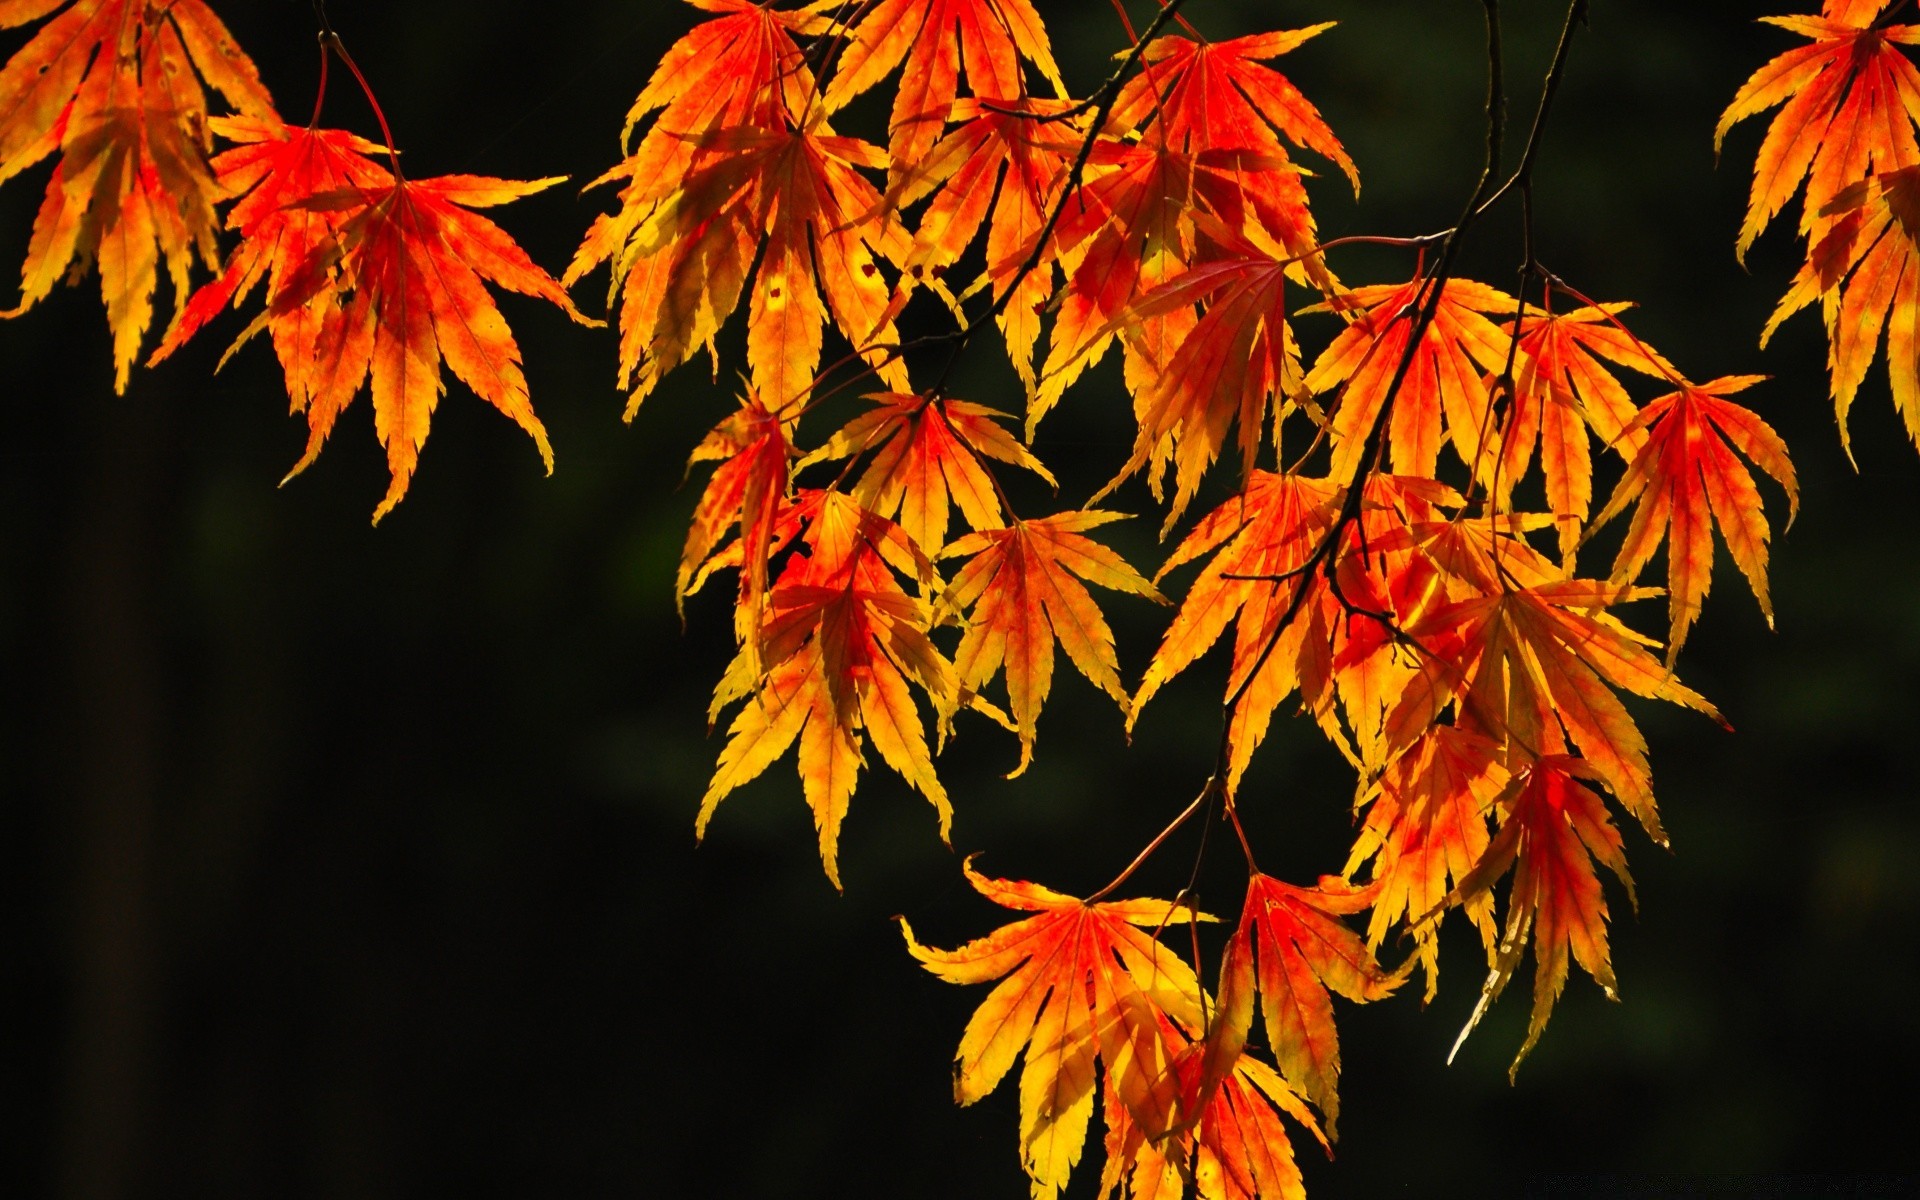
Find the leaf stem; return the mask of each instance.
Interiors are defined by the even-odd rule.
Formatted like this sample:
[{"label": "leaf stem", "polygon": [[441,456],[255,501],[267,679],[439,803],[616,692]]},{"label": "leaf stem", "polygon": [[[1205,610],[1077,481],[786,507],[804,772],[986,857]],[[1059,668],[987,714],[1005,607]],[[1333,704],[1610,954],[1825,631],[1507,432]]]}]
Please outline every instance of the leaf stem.
[{"label": "leaf stem", "polygon": [[388,120],[369,82],[330,23],[324,0],[313,0],[315,15],[320,25],[319,37],[323,53],[320,97],[316,102],[313,124],[317,127],[321,103],[324,99],[326,82],[325,54],[329,51],[338,56],[357,81],[373,112],[382,134],[392,173],[398,182],[405,184],[405,176],[400,164],[395,142]]}]

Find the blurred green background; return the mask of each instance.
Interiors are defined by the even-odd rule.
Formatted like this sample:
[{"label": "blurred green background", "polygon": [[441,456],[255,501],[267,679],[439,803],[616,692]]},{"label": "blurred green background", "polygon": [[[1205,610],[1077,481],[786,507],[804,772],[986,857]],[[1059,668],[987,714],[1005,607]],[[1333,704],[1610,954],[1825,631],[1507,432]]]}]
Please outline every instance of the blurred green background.
[{"label": "blurred green background", "polygon": [[[690,446],[732,403],[698,365],[681,370],[623,427],[610,338],[535,302],[505,299],[560,466],[548,480],[523,434],[456,386],[442,406],[410,499],[377,531],[366,520],[385,483],[363,398],[310,472],[275,491],[304,440],[264,344],[212,374],[232,318],[116,399],[94,280],[1,327],[0,666],[11,713],[0,727],[4,1072],[16,1116],[0,1146],[0,1192],[61,1196],[1020,1197],[1012,1085],[969,1111],[951,1105],[947,1063],[981,990],[943,986],[906,957],[890,915],[908,913],[926,941],[954,945],[1000,921],[960,880],[959,853],[983,851],[983,868],[1084,892],[1107,880],[1199,787],[1210,757],[1223,664],[1212,659],[1148,708],[1129,750],[1115,710],[1077,676],[1061,676],[1031,772],[1011,784],[1012,739],[975,722],[940,762],[959,811],[950,853],[924,804],[884,769],[864,777],[843,837],[844,899],[825,883],[789,762],[725,802],[702,848],[691,819],[721,740],[704,729],[705,697],[731,651],[725,587],[674,616],[671,575],[698,486],[680,484]],[[1674,853],[1628,835],[1643,911],[1610,891],[1622,1005],[1578,974],[1516,1087],[1504,1073],[1525,1021],[1524,979],[1450,1068],[1443,1058],[1479,987],[1476,947],[1452,940],[1440,1000],[1341,1008],[1346,1069],[1339,1161],[1300,1146],[1312,1196],[1561,1194],[1558,1176],[1602,1173],[1626,1192],[1657,1175],[1860,1176],[1911,1171],[1919,866],[1920,468],[1875,373],[1855,414],[1856,475],[1834,436],[1818,321],[1801,316],[1765,355],[1754,338],[1795,264],[1787,229],[1772,232],[1742,272],[1731,252],[1761,125],[1743,126],[1716,170],[1712,124],[1742,79],[1794,39],[1751,21],[1774,4],[1595,0],[1539,166],[1538,225],[1543,260],[1596,298],[1641,301],[1635,328],[1695,377],[1772,372],[1750,399],[1794,447],[1806,509],[1775,545],[1776,634],[1726,563],[1682,669],[1739,730],[1642,705]],[[332,0],[333,19],[380,92],[414,172],[592,177],[614,160],[620,119],[659,55],[699,14],[676,3]],[[1323,109],[1363,170],[1362,204],[1324,178],[1315,191],[1323,232],[1416,234],[1448,224],[1479,167],[1482,6],[1469,0],[1193,0],[1189,15],[1210,36],[1340,20],[1282,65]],[[1285,722],[1259,756],[1244,804],[1266,868],[1299,880],[1340,867],[1350,833],[1349,777],[1309,726]],[[1124,458],[1123,400],[1109,363],[1050,417],[1037,445],[1074,507]],[[219,4],[289,115],[306,113],[317,66],[307,0]],[[497,214],[538,260],[558,271],[606,196],[559,188]],[[1089,88],[1122,38],[1105,0],[1042,3],[1070,80]],[[1514,113],[1525,121],[1562,7],[1546,0],[1510,0]],[[19,262],[46,168],[0,189],[0,262]],[[1518,253],[1511,213],[1475,234],[1466,269],[1507,288]],[[1165,614],[1116,596],[1123,667],[1137,679]],[[959,395],[1017,409],[1011,376],[985,347],[957,374]],[[1183,884],[1196,846],[1184,838],[1137,880],[1160,895]],[[1217,842],[1201,892],[1215,910],[1236,905],[1234,856]],[[1404,279],[1404,257],[1360,254],[1340,261],[1352,281]],[[327,121],[373,133],[365,107],[337,75]],[[1151,519],[1115,532],[1135,562],[1158,562]],[[1074,1191],[1092,1195],[1097,1146]],[[1777,531],[1786,505],[1762,486]]]}]

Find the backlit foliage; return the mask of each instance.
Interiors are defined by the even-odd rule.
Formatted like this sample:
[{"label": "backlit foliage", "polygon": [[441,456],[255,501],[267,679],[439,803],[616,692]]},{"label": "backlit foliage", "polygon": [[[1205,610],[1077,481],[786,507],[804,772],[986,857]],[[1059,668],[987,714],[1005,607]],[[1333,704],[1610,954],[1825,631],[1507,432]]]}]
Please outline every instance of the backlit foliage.
[{"label": "backlit foliage", "polygon": [[[1429,999],[1439,983],[1439,926],[1458,910],[1485,950],[1479,1017],[1532,955],[1532,1015],[1514,1066],[1535,1046],[1575,965],[1614,995],[1607,936],[1636,838],[1665,845],[1638,700],[1719,716],[1674,670],[1713,581],[1715,533],[1770,621],[1768,552],[1780,506],[1800,503],[1785,445],[1744,401],[1758,378],[1672,362],[1633,332],[1629,302],[1593,300],[1534,260],[1530,203],[1520,220],[1527,261],[1510,280],[1468,280],[1453,270],[1457,235],[1529,189],[1546,103],[1518,165],[1493,160],[1458,227],[1417,237],[1321,239],[1310,201],[1325,186],[1360,189],[1360,167],[1282,65],[1334,31],[1331,23],[1212,41],[1171,3],[1117,44],[1111,79],[1067,81],[1033,0],[690,0],[701,16],[659,63],[628,113],[602,213],[557,281],[475,208],[506,204],[559,181],[405,177],[379,105],[380,140],[279,118],[254,68],[203,0],[0,0],[0,29],[40,24],[0,73],[0,183],[57,155],[23,269],[21,313],[62,278],[98,271],[122,390],[149,334],[160,266],[174,285],[173,317],[151,358],[167,358],[228,308],[262,301],[234,346],[267,332],[307,430],[304,470],[364,385],[393,479],[376,520],[406,495],[444,383],[441,366],[523,428],[553,467],[515,341],[486,285],[541,298],[583,322],[567,290],[603,269],[627,420],[664,378],[744,325],[743,384],[690,457],[706,474],[674,585],[678,603],[729,577],[737,645],[712,698],[725,741],[695,822],[702,833],[734,790],[791,756],[829,880],[840,887],[839,833],[872,755],[930,803],[943,839],[956,815],[935,760],[951,737],[1006,737],[1010,772],[1029,767],[1062,655],[1132,730],[1164,687],[1225,645],[1221,739],[1199,796],[1172,818],[1228,821],[1246,855],[1247,887],[1210,988],[1175,946],[1215,921],[1187,900],[1111,899],[1161,841],[1087,899],[962,868],[976,891],[1019,917],[954,950],[906,945],[941,980],[989,989],[959,1043],[954,1094],[977,1102],[1019,1068],[1018,1156],[1040,1200],[1059,1195],[1103,1122],[1102,1195],[1217,1200],[1302,1194],[1289,1127],[1332,1145],[1341,1069],[1334,1003],[1385,999],[1419,970]],[[1738,254],[1795,202],[1808,257],[1770,325],[1817,304],[1828,330],[1840,428],[1883,343],[1892,398],[1920,443],[1920,82],[1890,0],[1828,0],[1819,14],[1763,18],[1803,39],[1740,88],[1716,135],[1771,109]],[[1239,807],[1273,805],[1246,777],[1277,716],[1298,714],[1354,769],[1355,838],[1337,875],[1291,884],[1259,871]],[[1115,405],[1111,484],[1074,505],[1016,511],[1007,470],[1056,482],[1030,445],[1038,423],[1116,350],[1130,403]],[[1158,564],[1131,564],[1103,540],[1110,492],[1142,479],[1172,548]],[[954,396],[950,367],[995,330],[1024,395]],[[1104,607],[1168,605],[1166,629],[1130,685]],[[1399,247],[1401,274],[1350,282],[1335,261],[1356,240]],[[1587,5],[1573,0],[1545,92],[1550,98]],[[891,87],[882,126],[851,131],[862,97]],[[323,64],[359,69],[324,29]],[[1207,481],[1233,495],[1194,509]]]}]

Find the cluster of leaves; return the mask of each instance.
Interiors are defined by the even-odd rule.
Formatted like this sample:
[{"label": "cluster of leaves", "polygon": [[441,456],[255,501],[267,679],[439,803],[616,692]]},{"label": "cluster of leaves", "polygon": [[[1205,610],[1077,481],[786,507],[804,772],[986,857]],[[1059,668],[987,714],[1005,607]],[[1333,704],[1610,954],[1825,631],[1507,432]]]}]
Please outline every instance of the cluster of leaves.
[{"label": "cluster of leaves", "polygon": [[[693,455],[713,464],[678,574],[681,600],[725,569],[738,572],[737,655],[714,694],[713,717],[739,704],[698,819],[791,751],[835,886],[838,835],[870,747],[951,821],[932,755],[968,708],[1011,730],[1026,768],[1060,651],[1134,723],[1148,700],[1234,629],[1221,760],[1203,797],[1235,820],[1242,775],[1283,703],[1304,712],[1355,767],[1364,822],[1341,874],[1301,888],[1249,869],[1248,895],[1211,992],[1159,934],[1207,916],[1160,900],[1087,899],[967,872],[983,896],[1029,916],[951,952],[908,945],[942,979],[997,984],[968,1027],[955,1069],[961,1103],[991,1092],[1022,1054],[1020,1150],[1037,1197],[1057,1194],[1081,1155],[1097,1099],[1106,1119],[1106,1191],[1131,1196],[1286,1196],[1300,1188],[1281,1113],[1328,1141],[1338,1112],[1339,1053],[1330,993],[1360,1002],[1387,995],[1417,962],[1437,986],[1439,921],[1459,907],[1481,934],[1489,966],[1483,1008],[1534,949],[1534,1013],[1522,1057],[1538,1037],[1575,961],[1612,993],[1601,868],[1631,885],[1606,794],[1663,845],[1645,746],[1622,693],[1715,711],[1673,676],[1672,661],[1708,594],[1715,526],[1765,609],[1768,526],[1749,461],[1797,497],[1784,446],[1763,421],[1733,399],[1753,378],[1694,383],[1622,324],[1623,304],[1597,304],[1529,262],[1519,296],[1450,274],[1426,238],[1411,280],[1354,287],[1340,281],[1316,232],[1299,153],[1330,162],[1358,188],[1357,169],[1312,104],[1271,63],[1329,26],[1219,41],[1165,33],[1171,5],[1092,96],[1072,98],[1027,0],[892,0],[783,9],[738,0],[694,0],[715,15],[670,50],[629,114],[617,209],[597,219],[565,282],[607,265],[630,418],[663,376],[712,343],[746,295],[747,378],[739,403]],[[992,323],[1024,387],[1026,438],[1088,366],[1118,347],[1135,419],[1132,451],[1086,509],[1019,515],[995,472],[1011,467],[1052,478],[998,411],[948,393],[942,363]],[[1238,493],[1190,526],[1151,580],[1089,534],[1118,516],[1096,505],[1107,490],[1144,475],[1173,532],[1223,456]],[[1168,575],[1200,566],[1136,689],[1129,691],[1090,584],[1156,601]],[[1616,617],[1663,546],[1667,552],[1668,654]],[[898,70],[885,147],[838,132],[835,117]],[[1581,576],[1577,560],[1592,531],[1632,509],[1625,539],[1605,577]],[[832,395],[871,376],[872,408],[825,435],[805,432]],[[904,343],[897,323],[915,302],[951,309],[955,333]],[[1300,315],[1332,317],[1335,334],[1310,360],[1292,327]],[[1410,931],[1418,952],[1400,971],[1381,968],[1374,953],[1395,930]],[[1612,497],[1596,506],[1594,446],[1622,463]],[[1621,375],[1651,379],[1665,393],[1639,404]],[[1265,1054],[1250,1047],[1256,997],[1264,1012]],[[927,350],[932,382],[914,386],[915,349]],[[828,362],[829,325],[849,351]]]},{"label": "cluster of leaves", "polygon": [[[671,48],[627,115],[617,197],[557,281],[473,209],[513,201],[558,181],[404,177],[383,115],[382,141],[279,119],[253,67],[201,0],[0,0],[0,28],[50,19],[0,72],[0,182],[60,151],[23,269],[23,312],[60,277],[98,268],[123,389],[152,323],[158,263],[166,261],[176,300],[156,361],[259,291],[264,302],[235,345],[268,331],[309,434],[303,469],[365,384],[393,479],[376,521],[406,494],[447,367],[551,452],[490,284],[547,300],[583,322],[566,289],[605,266],[629,420],[663,377],[714,343],[745,299],[746,378],[738,403],[692,453],[712,468],[679,564],[679,602],[731,570],[738,651],[715,690],[712,720],[738,705],[697,820],[792,751],[828,878],[839,887],[838,834],[871,749],[934,806],[944,838],[953,810],[933,760],[966,709],[1006,729],[1028,767],[1060,652],[1134,724],[1149,700],[1231,634],[1219,755],[1205,789],[1173,822],[1218,812],[1239,832],[1249,883],[1211,989],[1163,939],[1169,928],[1215,921],[1184,900],[1110,900],[1141,860],[1089,899],[964,870],[977,891],[1023,917],[953,951],[907,945],[941,979],[994,986],[965,1031],[954,1078],[962,1104],[987,1095],[1021,1058],[1019,1148],[1036,1197],[1057,1196],[1082,1155],[1097,1100],[1106,1126],[1103,1192],[1132,1197],[1281,1197],[1301,1192],[1284,1116],[1331,1144],[1341,1064],[1331,996],[1374,1001],[1420,969],[1430,998],[1439,984],[1439,924],[1457,908],[1480,936],[1488,971],[1474,1022],[1533,952],[1532,1049],[1575,963],[1613,995],[1602,869],[1633,894],[1615,808],[1664,845],[1646,746],[1623,694],[1718,714],[1673,671],[1712,582],[1714,528],[1768,616],[1768,525],[1753,466],[1799,502],[1785,446],[1737,396],[1755,377],[1694,382],[1624,324],[1629,304],[1594,302],[1527,254],[1512,293],[1453,272],[1455,237],[1505,196],[1528,191],[1535,141],[1504,187],[1489,172],[1458,228],[1416,239],[1320,239],[1300,154],[1359,184],[1358,169],[1312,103],[1272,64],[1330,25],[1210,42],[1165,3],[1095,91],[1074,97],[1031,0],[690,0],[711,15]],[[1757,73],[1721,125],[1785,103],[1764,144],[1742,252],[1805,182],[1806,265],[1774,321],[1820,300],[1832,340],[1834,393],[1843,420],[1885,330],[1894,398],[1920,441],[1919,78],[1901,51],[1920,31],[1887,22],[1888,0],[1828,0],[1822,16],[1770,19],[1814,41]],[[1245,771],[1283,706],[1306,717],[1355,769],[1358,834],[1339,872],[1302,887],[1262,874],[1238,817]],[[1117,349],[1133,415],[1132,449],[1085,508],[1019,515],[998,472],[1054,476],[1030,449],[1036,426],[1091,366]],[[1144,674],[1130,690],[1093,586],[1171,606],[1161,587],[1197,567]],[[1150,576],[1093,536],[1120,515],[1098,504],[1137,475],[1160,505],[1175,548]],[[994,327],[1023,388],[1024,419],[948,392],[954,357]],[[1409,278],[1349,285],[1329,257],[1358,240],[1400,244],[1415,261]],[[850,104],[898,75],[883,145],[835,130]],[[834,430],[814,429],[835,396],[870,379],[869,408]],[[1581,554],[1614,517],[1629,517],[1610,566],[1583,574]],[[1615,611],[1665,593],[1665,647]],[[1209,476],[1231,477],[1234,496],[1193,521],[1187,513]],[[906,340],[909,311],[952,315],[952,332]],[[1391,970],[1375,954],[1398,932],[1415,950]],[[220,205],[239,242],[221,264],[215,242]],[[1327,333],[1314,353],[1295,336],[1297,320]],[[360,74],[329,30],[321,64],[336,60]],[[1665,589],[1642,583],[1664,550]],[[1604,502],[1597,458],[1618,463]]]},{"label": "cluster of leaves", "polygon": [[1884,339],[1890,392],[1911,438],[1920,446],[1920,140],[1920,73],[1902,46],[1920,45],[1920,25],[1894,23],[1907,4],[1893,0],[1825,0],[1821,14],[1762,17],[1765,22],[1811,40],[1764,65],[1743,85],[1718,123],[1716,149],[1736,123],[1779,107],[1758,150],[1752,194],[1737,246],[1741,257],[1798,193],[1802,200],[1797,233],[1806,242],[1807,259],[1766,326],[1763,346],[1785,318],[1818,302],[1828,334],[1831,390],[1843,443],[1851,454],[1847,415]]},{"label": "cluster of leaves", "polygon": [[[264,282],[264,307],[234,346],[267,329],[283,366],[292,407],[308,419],[309,442],[291,477],[313,461],[342,411],[370,380],[376,432],[387,453],[392,481],[375,521],[405,496],[443,386],[441,360],[471,389],[528,431],[551,471],[552,451],[530,401],[518,347],[485,283],[547,299],[585,322],[563,289],[496,225],[468,210],[506,203],[561,181],[557,178],[526,183],[474,176],[407,180],[387,134],[384,166],[370,157],[384,147],[317,123],[294,127],[280,120],[255,68],[204,0],[78,0],[45,24],[0,72],[0,182],[59,151],[23,267],[21,313],[45,298],[63,273],[74,279],[96,265],[115,347],[116,387],[123,392],[151,325],[157,266],[164,259],[174,286],[173,319],[150,362],[166,358],[230,304],[239,306]],[[215,236],[220,204],[230,204],[224,224],[241,238],[216,278],[189,296],[192,266],[220,269]],[[62,7],[64,0],[0,0],[0,28],[30,23]],[[322,99],[329,53],[352,65],[336,37],[323,38]],[[231,114],[211,117],[203,81],[229,103]],[[235,147],[210,158],[216,134]]]}]

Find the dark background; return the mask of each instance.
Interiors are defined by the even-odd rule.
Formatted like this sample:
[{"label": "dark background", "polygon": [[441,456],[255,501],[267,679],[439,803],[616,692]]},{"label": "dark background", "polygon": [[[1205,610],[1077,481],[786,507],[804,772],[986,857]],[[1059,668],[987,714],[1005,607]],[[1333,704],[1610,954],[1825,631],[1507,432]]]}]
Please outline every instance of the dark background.
[{"label": "dark background", "polygon": [[[1081,892],[1100,886],[1201,784],[1223,667],[1213,658],[1148,708],[1130,751],[1111,705],[1063,673],[1029,774],[1011,784],[1012,740],[975,723],[940,763],[959,812],[949,853],[924,803],[882,768],[865,775],[843,838],[844,899],[825,883],[789,761],[724,803],[702,848],[691,820],[721,740],[704,729],[705,698],[731,650],[725,586],[674,616],[671,575],[697,486],[680,486],[686,452],[732,402],[699,365],[684,368],[623,428],[609,333],[576,329],[548,306],[506,298],[560,465],[548,480],[524,435],[454,384],[408,501],[376,531],[366,521],[386,482],[363,398],[308,475],[274,490],[304,440],[264,344],[211,373],[233,318],[116,399],[94,279],[0,330],[0,674],[9,706],[0,733],[5,1087],[17,1095],[0,1159],[6,1195],[381,1197],[441,1196],[1020,1197],[1012,1082],[974,1110],[951,1106],[947,1063],[981,990],[943,986],[904,954],[891,914],[950,946],[1002,919],[961,882],[958,852],[984,851],[983,867]],[[1875,370],[1853,419],[1859,475],[1837,446],[1817,320],[1804,315],[1763,355],[1754,338],[1795,264],[1789,229],[1775,229],[1742,273],[1731,253],[1761,123],[1742,127],[1716,170],[1712,123],[1745,75],[1794,40],[1753,23],[1749,4],[1596,0],[1541,160],[1538,225],[1546,263],[1596,297],[1640,300],[1637,329],[1695,377],[1773,372],[1749,398],[1794,447],[1806,511],[1775,543],[1776,634],[1726,562],[1682,669],[1739,727],[1734,736],[1684,712],[1643,706],[1674,854],[1628,834],[1643,912],[1611,890],[1620,1006],[1576,973],[1545,1040],[1511,1087],[1529,976],[1449,1068],[1443,1059],[1480,982],[1472,942],[1450,941],[1440,999],[1341,1009],[1346,1068],[1339,1162],[1300,1146],[1313,1196],[1510,1195],[1568,1173],[1837,1177],[1912,1171],[1920,839],[1914,671],[1920,664],[1920,469]],[[416,174],[594,175],[613,162],[620,119],[662,50],[700,15],[680,4],[333,1],[333,18],[376,85]],[[1422,233],[1448,224],[1479,167],[1481,6],[1466,0],[1195,0],[1190,16],[1213,36],[1338,18],[1343,24],[1283,63],[1344,137],[1366,180],[1358,207],[1332,177],[1314,185],[1324,232]],[[1267,868],[1297,879],[1340,867],[1351,780],[1309,726],[1286,721],[1259,756],[1244,803]],[[1125,455],[1117,373],[1106,368],[1073,392],[1038,444],[1074,507]],[[219,4],[296,121],[314,86],[313,20],[304,1]],[[556,272],[606,196],[556,188],[496,216]],[[1106,3],[1042,3],[1070,81],[1089,88],[1122,38]],[[1510,2],[1516,114],[1529,115],[1561,5]],[[19,261],[46,167],[0,190],[0,260]],[[1474,237],[1469,270],[1510,287],[1516,230],[1505,212]],[[1165,614],[1116,596],[1124,670],[1137,679]],[[960,395],[1018,408],[997,350],[962,365]],[[1150,895],[1179,887],[1195,850],[1182,839],[1137,880]],[[364,105],[337,73],[327,120],[373,134]],[[1404,278],[1404,256],[1341,259],[1353,281]],[[1139,563],[1159,560],[1147,519],[1114,535]],[[1218,909],[1237,903],[1227,852],[1212,855]],[[1075,1192],[1090,1196],[1100,1151],[1091,1144]],[[1777,532],[1785,501],[1762,485]]]}]

